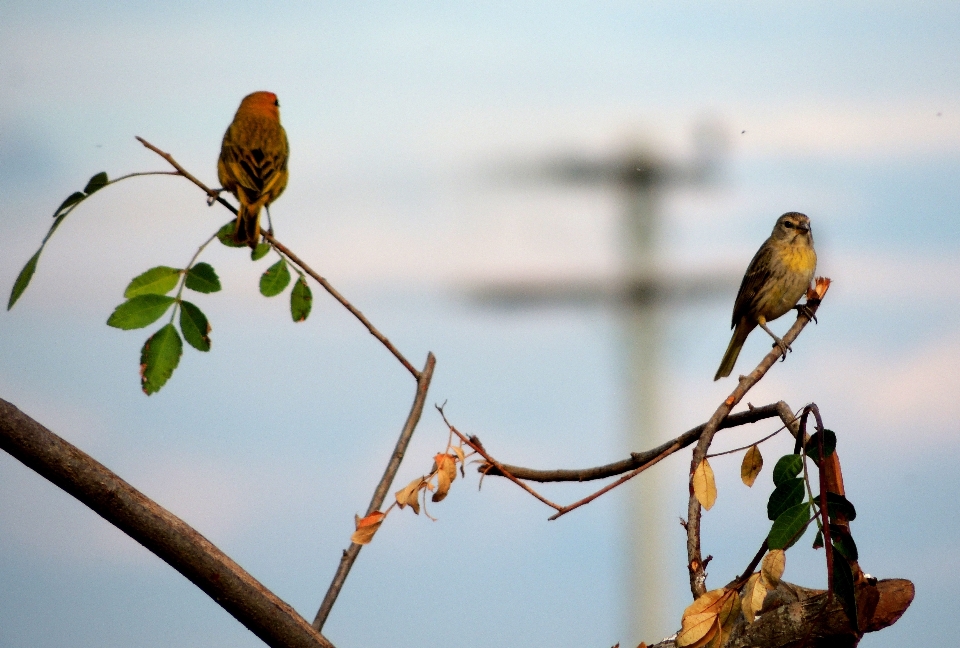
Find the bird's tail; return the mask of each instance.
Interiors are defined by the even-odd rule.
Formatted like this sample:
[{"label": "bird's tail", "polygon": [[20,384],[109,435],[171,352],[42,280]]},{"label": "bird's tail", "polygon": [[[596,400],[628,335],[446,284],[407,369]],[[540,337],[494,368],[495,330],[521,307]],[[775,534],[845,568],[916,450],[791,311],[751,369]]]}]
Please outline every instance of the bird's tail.
[{"label": "bird's tail", "polygon": [[236,223],[234,238],[234,242],[239,245],[248,245],[252,248],[256,248],[260,238],[260,229],[259,222],[261,207],[259,204],[245,205],[241,203]]},{"label": "bird's tail", "polygon": [[715,381],[719,379],[730,375],[735,365],[742,347],[753,328],[744,318],[737,325],[714,379]]}]

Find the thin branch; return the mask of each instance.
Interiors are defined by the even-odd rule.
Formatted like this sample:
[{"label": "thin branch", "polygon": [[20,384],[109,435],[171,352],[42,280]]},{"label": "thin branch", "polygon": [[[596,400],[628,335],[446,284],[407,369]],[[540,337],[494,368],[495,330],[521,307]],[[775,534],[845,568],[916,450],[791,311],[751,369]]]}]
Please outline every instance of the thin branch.
[{"label": "thin branch", "polygon": [[324,278],[312,269],[295,254],[282,244],[268,232],[263,232],[264,238],[269,242],[280,252],[288,258],[316,281],[359,320],[376,339],[380,341],[415,378],[419,380],[420,373],[386,337],[355,307]]},{"label": "thin branch", "polygon": [[[528,468],[506,464],[500,465],[519,479],[542,482],[565,482],[574,481],[578,482],[596,480],[618,475],[641,467],[656,459],[667,450],[674,452],[690,445],[699,438],[706,426],[702,424],[650,450],[634,453],[627,459],[593,468],[544,470]],[[783,402],[754,408],[754,409],[729,415],[720,424],[718,429],[730,428],[752,423],[780,415],[781,406],[790,408]],[[480,466],[478,470],[488,475],[501,475],[495,466]]]},{"label": "thin branch", "polygon": [[[435,366],[435,356],[429,352],[423,372],[418,372],[416,395],[410,411],[384,473],[373,495],[365,517],[380,509],[392,484],[406,451],[413,433],[421,417]],[[325,623],[353,565],[359,555],[362,545],[351,543],[350,547],[344,551],[338,568],[321,604],[313,623],[313,627],[318,633]]]},{"label": "thin branch", "polygon": [[[690,473],[687,527],[687,546],[688,568],[691,589],[694,599],[699,598],[707,591],[705,586],[706,574],[702,558],[700,536],[701,506],[695,495],[691,476],[705,457],[719,425],[757,382],[762,379],[767,372],[781,356],[780,348],[776,344],[749,375],[741,376],[736,388],[717,409],[706,425],[692,454]],[[789,346],[815,315],[823,297],[829,287],[829,280],[817,279],[817,293],[809,294],[805,307],[798,310],[797,320],[783,337],[784,343]]]},{"label": "thin branch", "polygon": [[770,439],[787,429],[785,424],[772,433],[750,444],[729,450],[716,453],[707,454],[705,458],[711,458],[733,454],[743,451],[760,444]]},{"label": "thin branch", "polygon": [[309,624],[291,607],[266,588],[209,541],[183,521],[148,498],[94,459],[18,410],[14,405],[0,399],[0,447],[30,468],[77,499],[181,573],[268,645],[278,648],[333,648],[332,644]]},{"label": "thin branch", "polygon": [[654,465],[680,448],[676,443],[675,446],[667,449],[657,457],[623,476],[618,480],[610,484],[596,492],[572,504],[566,506],[548,520],[552,521],[569,512],[594,500],[600,496],[624,483]]},{"label": "thin branch", "polygon": [[[332,296],[353,314],[367,329],[374,337],[380,341],[419,382],[420,373],[380,331],[355,307],[325,279],[313,270],[297,256],[267,232],[263,232],[264,238],[268,241],[280,252],[285,255],[294,263],[313,278]],[[137,135],[136,138],[142,145],[159,155],[175,168],[177,172],[203,190],[209,197],[225,207],[236,215],[237,209],[185,169],[168,153],[163,151]]]},{"label": "thin branch", "polygon": [[477,437],[467,437],[460,432],[447,420],[442,406],[437,405],[436,408],[451,432],[457,435],[461,440],[472,448],[476,453],[480,454],[491,467],[495,467],[500,471],[499,475],[504,476],[537,499],[548,506],[560,512],[564,507],[556,504],[545,498],[522,482],[516,477],[506,470],[504,466],[491,457],[485,450]]}]

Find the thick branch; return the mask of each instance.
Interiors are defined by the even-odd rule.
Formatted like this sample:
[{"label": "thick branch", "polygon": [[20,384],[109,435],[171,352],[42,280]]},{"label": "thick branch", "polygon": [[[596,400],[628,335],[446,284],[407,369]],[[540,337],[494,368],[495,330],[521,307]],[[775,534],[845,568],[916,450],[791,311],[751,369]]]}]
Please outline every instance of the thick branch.
[{"label": "thick branch", "polygon": [[[435,356],[429,352],[423,372],[417,372],[417,391],[412,407],[384,473],[374,493],[366,513],[366,517],[380,509],[392,484],[404,456],[413,433],[420,419],[435,366]],[[313,622],[313,628],[319,632],[326,621],[352,567],[363,545],[353,543],[344,551],[337,570]]]},{"label": "thick branch", "polygon": [[[754,623],[749,624],[741,617],[733,629],[725,648],[746,648],[750,647],[779,648],[798,646],[806,648],[843,648],[856,646],[860,637],[851,626],[838,598],[826,603],[827,591],[813,590],[782,582],[778,587],[767,595],[761,614]],[[914,598],[914,586],[910,581],[901,579],[886,579],[871,583],[862,583],[857,590],[857,599],[877,600],[877,604],[865,616],[862,622],[864,632],[874,632],[890,626],[900,618]],[[676,648],[675,640],[669,639],[651,646],[651,648]]]},{"label": "thick branch", "polygon": [[189,525],[145,496],[91,457],[45,428],[9,403],[0,398],[0,447],[32,469],[73,496],[180,572],[268,645],[278,648],[332,648],[332,644],[314,629],[287,604],[271,592]]},{"label": "thick branch", "polygon": [[[589,481],[619,475],[646,465],[667,451],[674,452],[690,445],[700,437],[707,424],[702,424],[661,445],[647,451],[632,453],[628,459],[592,468],[572,469],[542,470],[502,464],[503,468],[519,479],[542,482]],[[780,415],[781,408],[789,408],[786,403],[779,403],[767,405],[727,416],[720,424],[718,429],[730,428],[752,423]],[[477,470],[487,475],[502,475],[495,465],[483,464]]]},{"label": "thick branch", "polygon": [[[780,348],[776,344],[749,375],[741,376],[736,388],[720,406],[706,424],[695,448],[691,459],[687,524],[687,545],[688,567],[691,591],[695,599],[707,592],[705,583],[706,575],[701,552],[700,537],[701,506],[695,495],[692,480],[693,473],[706,456],[713,438],[721,423],[754,385],[760,380],[781,356]],[[783,342],[788,346],[794,341],[814,316],[829,285],[829,280],[822,281],[817,279],[817,288],[823,290],[812,298],[808,298],[804,308],[799,309],[797,320],[783,337]]]}]

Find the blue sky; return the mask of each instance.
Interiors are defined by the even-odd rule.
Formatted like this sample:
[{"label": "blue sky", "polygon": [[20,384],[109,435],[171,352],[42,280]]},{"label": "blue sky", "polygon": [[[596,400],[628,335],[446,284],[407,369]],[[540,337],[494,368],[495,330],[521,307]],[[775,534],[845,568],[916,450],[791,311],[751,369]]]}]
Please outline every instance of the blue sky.
[{"label": "blue sky", "polygon": [[[430,402],[443,402],[460,429],[477,434],[505,460],[547,467],[601,464],[625,454],[620,320],[604,309],[502,312],[478,308],[462,298],[464,285],[501,277],[608,276],[616,271],[619,197],[609,189],[498,181],[497,172],[565,153],[600,157],[643,145],[672,160],[689,160],[698,123],[718,124],[727,142],[718,178],[708,187],[680,187],[663,195],[662,263],[679,271],[708,268],[740,273],[781,212],[797,209],[812,217],[822,272],[836,280],[819,318],[750,398],[752,402],[818,403],[840,440],[847,486],[860,514],[853,528],[867,572],[915,580],[918,600],[896,627],[865,639],[864,646],[948,645],[938,631],[950,607],[960,486],[948,461],[958,449],[960,317],[960,9],[953,3],[880,2],[800,7],[790,3],[312,3],[10,3],[0,6],[0,184],[3,193],[0,283],[9,286],[46,231],[53,208],[94,174],[164,168],[132,138],[144,135],[212,184],[220,139],[242,95],[259,88],[277,91],[292,150],[290,186],[274,210],[279,236],[346,292],[417,365],[431,349],[439,360]],[[283,303],[256,294],[260,265],[222,247],[205,255],[224,279],[224,292],[196,299],[213,323],[213,351],[204,357],[188,348],[170,385],[150,399],[138,392],[137,359],[146,332],[118,332],[103,325],[131,277],[156,264],[183,265],[199,242],[226,219],[185,183],[159,177],[113,186],[74,212],[45,251],[33,284],[13,311],[0,316],[0,394],[182,516],[310,619],[316,611],[357,512],[363,510],[409,406],[412,381],[354,320],[319,293],[310,321],[294,326]],[[467,475],[430,520],[395,513],[363,554],[325,631],[336,645],[418,646],[455,637],[458,645],[604,646],[633,641],[626,619],[625,521],[630,486],[552,524],[543,507],[508,485]],[[0,646],[259,645],[256,639],[176,573],[5,454],[0,457]],[[704,421],[731,387],[710,380],[727,341],[732,294],[667,313],[662,437]],[[717,466],[721,500],[704,520],[714,584],[742,570],[763,533],[767,475],[749,492],[738,482],[736,458]],[[438,416],[428,410],[397,481],[402,484],[426,469],[447,438]],[[798,546],[788,557],[787,579],[812,586],[822,582],[822,556]],[[682,515],[686,456],[659,466],[673,517]],[[680,529],[665,560],[677,586],[668,595],[676,619],[686,602]],[[732,448],[773,430],[768,424],[717,440]],[[759,358],[769,342],[754,335],[740,361]],[[567,485],[549,492],[570,502],[585,491]],[[788,451],[778,439],[764,457]]]}]

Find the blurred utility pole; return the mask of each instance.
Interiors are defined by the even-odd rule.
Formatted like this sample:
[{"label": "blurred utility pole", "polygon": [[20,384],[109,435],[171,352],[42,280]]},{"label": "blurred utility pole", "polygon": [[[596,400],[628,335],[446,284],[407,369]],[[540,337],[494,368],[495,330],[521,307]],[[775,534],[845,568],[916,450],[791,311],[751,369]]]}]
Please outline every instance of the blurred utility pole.
[{"label": "blurred utility pole", "polygon": [[[719,295],[728,295],[739,279],[716,273],[693,276],[668,273],[659,250],[661,193],[672,187],[702,184],[715,175],[721,146],[715,133],[705,132],[696,157],[688,164],[673,164],[661,159],[648,150],[634,149],[605,160],[569,159],[547,165],[546,176],[556,182],[610,186],[619,191],[623,200],[619,276],[612,281],[576,281],[566,280],[488,284],[477,289],[474,294],[488,304],[520,306],[571,303],[609,303],[621,314],[629,451],[647,450],[664,440],[659,433],[665,304]],[[674,632],[679,626],[679,616],[670,614],[673,585],[666,576],[668,542],[683,543],[682,531],[675,515],[664,515],[663,503],[666,497],[656,470],[638,477],[631,485],[633,496],[628,522],[630,607],[628,611],[631,632],[637,633],[630,642],[657,640]]]}]

